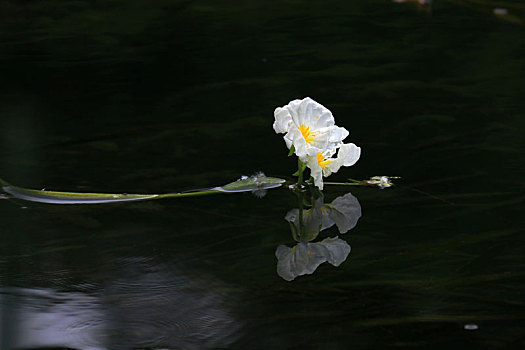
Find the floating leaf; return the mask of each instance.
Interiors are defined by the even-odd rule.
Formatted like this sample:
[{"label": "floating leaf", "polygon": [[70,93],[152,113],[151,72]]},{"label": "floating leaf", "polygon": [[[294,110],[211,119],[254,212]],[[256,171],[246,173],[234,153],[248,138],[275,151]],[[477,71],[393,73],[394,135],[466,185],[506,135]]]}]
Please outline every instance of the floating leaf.
[{"label": "floating leaf", "polygon": [[35,202],[54,204],[94,204],[131,201],[155,199],[159,197],[159,195],[153,194],[126,194],[86,193],[64,192],[27,189],[10,185],[8,186],[1,186],[3,190],[14,198]]},{"label": "floating leaf", "polygon": [[267,177],[262,173],[258,173],[250,177],[244,176],[236,181],[223,186],[214,188],[216,190],[223,192],[236,192],[259,191],[279,187],[287,180],[271,177]]},{"label": "floating leaf", "polygon": [[97,204],[119,202],[137,201],[170,198],[196,196],[212,194],[224,192],[242,192],[251,191],[262,196],[264,190],[281,186],[286,180],[270,177],[266,177],[263,173],[259,173],[251,177],[245,177],[224,186],[205,189],[195,190],[178,193],[155,194],[97,193],[66,192],[28,189],[11,185],[0,178],[0,184],[3,191],[14,198],[34,202],[53,204]]}]

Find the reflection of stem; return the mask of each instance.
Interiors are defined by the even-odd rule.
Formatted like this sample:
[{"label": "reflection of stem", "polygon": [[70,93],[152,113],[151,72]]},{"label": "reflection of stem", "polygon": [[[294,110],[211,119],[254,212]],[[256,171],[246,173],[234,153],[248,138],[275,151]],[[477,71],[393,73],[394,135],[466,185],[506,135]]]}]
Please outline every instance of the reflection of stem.
[{"label": "reflection of stem", "polygon": [[304,193],[301,191],[297,192],[297,193],[299,201],[299,238],[302,238],[304,235],[304,224],[303,220],[304,200]]},{"label": "reflection of stem", "polygon": [[304,192],[302,191],[302,187],[304,184],[303,173],[306,168],[306,164],[304,163],[299,159],[298,160],[298,169],[297,173],[298,177],[298,180],[297,184],[299,191],[296,192],[298,196],[299,202],[299,238],[301,238],[305,236],[304,227],[303,217],[304,203]]},{"label": "reflection of stem", "polygon": [[293,223],[291,221],[290,223],[290,227],[292,234],[293,239],[298,242],[300,242],[300,235],[297,234],[297,229]]}]

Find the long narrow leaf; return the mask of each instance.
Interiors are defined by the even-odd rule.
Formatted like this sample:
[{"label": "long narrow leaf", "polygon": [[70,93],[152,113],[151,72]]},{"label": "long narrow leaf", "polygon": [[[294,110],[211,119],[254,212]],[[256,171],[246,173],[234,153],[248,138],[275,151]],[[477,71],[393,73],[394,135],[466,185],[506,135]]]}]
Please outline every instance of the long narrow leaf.
[{"label": "long narrow leaf", "polygon": [[0,180],[1,189],[11,197],[28,201],[52,204],[97,204],[119,202],[137,201],[159,199],[196,196],[206,195],[220,193],[252,192],[263,191],[267,189],[279,187],[286,181],[278,178],[267,177],[262,174],[258,174],[251,177],[245,177],[221,187],[216,187],[204,189],[181,192],[158,194],[94,193],[68,192],[28,189],[12,185],[1,179]]}]

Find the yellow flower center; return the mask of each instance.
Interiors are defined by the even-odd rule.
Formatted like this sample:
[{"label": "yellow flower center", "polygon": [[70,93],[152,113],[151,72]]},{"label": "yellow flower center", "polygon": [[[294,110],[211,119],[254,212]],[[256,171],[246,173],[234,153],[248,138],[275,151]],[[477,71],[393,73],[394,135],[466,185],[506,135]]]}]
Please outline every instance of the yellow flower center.
[{"label": "yellow flower center", "polygon": [[317,161],[319,165],[323,168],[324,168],[329,165],[331,161],[330,159],[326,159],[321,152],[318,152],[316,156],[317,156]]},{"label": "yellow flower center", "polygon": [[312,142],[315,138],[315,136],[313,132],[311,132],[309,127],[302,124],[299,128],[300,131],[306,142],[307,143],[308,143]]}]

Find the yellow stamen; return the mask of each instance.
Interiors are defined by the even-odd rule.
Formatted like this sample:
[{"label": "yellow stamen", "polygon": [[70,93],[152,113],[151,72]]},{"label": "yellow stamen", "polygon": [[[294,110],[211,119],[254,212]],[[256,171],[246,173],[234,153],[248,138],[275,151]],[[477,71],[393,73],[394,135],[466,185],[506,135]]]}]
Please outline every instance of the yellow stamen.
[{"label": "yellow stamen", "polygon": [[311,257],[311,251],[307,251],[307,256],[310,257]]},{"label": "yellow stamen", "polygon": [[312,142],[315,138],[315,136],[313,132],[311,132],[309,127],[302,124],[299,128],[300,131],[306,142],[307,143],[308,143]]},{"label": "yellow stamen", "polygon": [[329,165],[331,161],[330,159],[326,159],[321,152],[318,152],[316,156],[317,156],[317,161],[319,165],[323,168],[324,168]]}]

